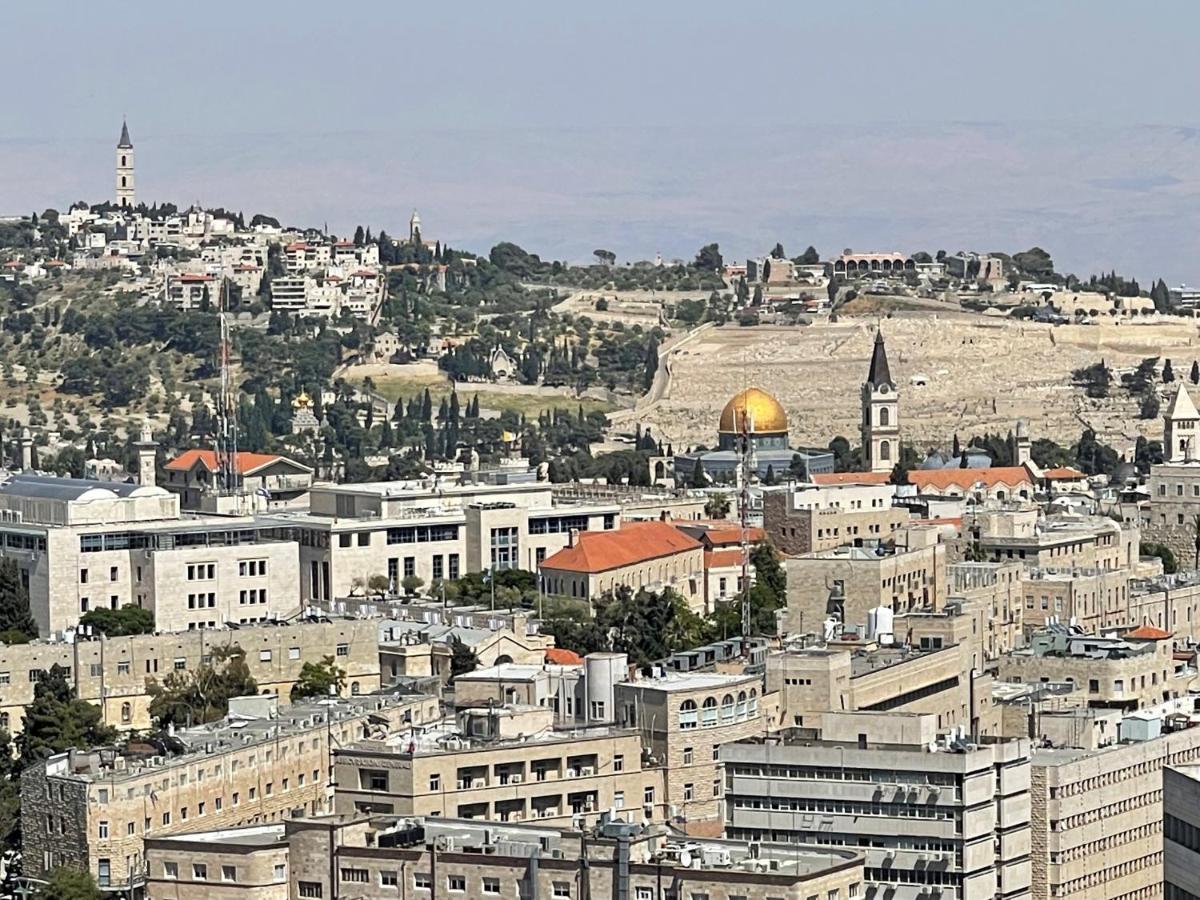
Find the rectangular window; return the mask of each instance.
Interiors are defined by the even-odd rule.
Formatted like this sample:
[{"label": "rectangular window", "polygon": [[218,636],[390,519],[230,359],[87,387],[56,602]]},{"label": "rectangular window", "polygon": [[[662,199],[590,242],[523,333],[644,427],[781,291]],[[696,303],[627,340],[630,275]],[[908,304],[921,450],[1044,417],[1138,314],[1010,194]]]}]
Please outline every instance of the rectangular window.
[{"label": "rectangular window", "polygon": [[178,862],[167,861],[163,863],[163,879],[174,880],[178,878]]},{"label": "rectangular window", "polygon": [[286,868],[285,864],[275,864],[273,872],[273,882],[283,882],[286,878]]},{"label": "rectangular window", "polygon": [[388,774],[386,770],[360,770],[360,784],[363,789],[373,791],[388,791]]},{"label": "rectangular window", "polygon": [[570,883],[566,882],[554,881],[552,887],[552,896],[555,898],[567,898],[567,900],[571,897],[570,888]]},{"label": "rectangular window", "polygon": [[79,581],[82,585],[88,583],[88,569],[84,568],[80,570]]},{"label": "rectangular window", "polygon": [[624,769],[624,757],[621,753],[613,756],[613,772],[622,772]]},{"label": "rectangular window", "polygon": [[403,560],[403,567],[404,577],[407,578],[415,577],[415,557],[407,556]]},{"label": "rectangular window", "polygon": [[232,865],[222,865],[221,873],[223,882],[236,882],[236,867]]},{"label": "rectangular window", "polygon": [[425,873],[414,873],[413,878],[413,886],[415,890],[419,890],[428,891],[432,889],[432,878],[431,874]]},{"label": "rectangular window", "polygon": [[349,649],[348,644],[337,644],[335,652],[337,657],[344,657],[349,655]]},{"label": "rectangular window", "polygon": [[109,821],[103,820],[98,823],[98,838],[102,840],[108,839],[109,835]]},{"label": "rectangular window", "polygon": [[259,657],[261,662],[270,662],[272,658],[272,650],[260,650]]},{"label": "rectangular window", "polygon": [[460,572],[459,555],[455,552],[448,555],[448,578],[451,580],[457,580],[460,576]]},{"label": "rectangular window", "polygon": [[432,774],[429,778],[429,790],[432,792],[440,791],[440,774]]},{"label": "rectangular window", "polygon": [[447,877],[447,889],[452,892],[465,892],[466,888],[466,880],[465,876],[459,875],[451,875]]},{"label": "rectangular window", "polygon": [[444,558],[442,554],[435,554],[432,559],[432,578],[435,580],[442,580],[444,577]]},{"label": "rectangular window", "polygon": [[369,873],[367,869],[342,867],[340,871],[340,880],[345,883],[359,883],[364,884],[369,882]]},{"label": "rectangular window", "polygon": [[398,875],[396,871],[392,870],[380,871],[380,885],[383,887],[398,887]]},{"label": "rectangular window", "polygon": [[497,895],[501,894],[500,882],[498,878],[490,877],[481,878],[482,894]]},{"label": "rectangular window", "polygon": [[117,671],[118,675],[129,675],[131,672],[131,661],[119,661],[117,665]]},{"label": "rectangular window", "polygon": [[207,865],[203,863],[193,863],[192,868],[194,880],[207,880]]},{"label": "rectangular window", "polygon": [[289,660],[299,660],[301,657],[301,651],[299,647],[290,647],[289,650]]},{"label": "rectangular window", "polygon": [[301,898],[322,898],[322,886],[320,882],[298,881],[298,893]]},{"label": "rectangular window", "polygon": [[684,801],[692,801],[694,797],[694,783],[685,783],[683,789],[683,797]]}]

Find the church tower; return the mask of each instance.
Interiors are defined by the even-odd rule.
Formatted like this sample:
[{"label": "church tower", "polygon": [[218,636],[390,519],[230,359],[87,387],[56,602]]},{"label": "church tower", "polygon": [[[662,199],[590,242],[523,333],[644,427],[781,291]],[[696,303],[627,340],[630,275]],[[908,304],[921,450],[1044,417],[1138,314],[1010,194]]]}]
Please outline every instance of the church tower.
[{"label": "church tower", "polygon": [[1165,460],[1172,463],[1193,461],[1200,452],[1200,444],[1197,439],[1200,434],[1200,416],[1183,383],[1179,382],[1176,392],[1164,415],[1164,429],[1163,448]]},{"label": "church tower", "polygon": [[867,380],[862,387],[862,451],[865,470],[872,472],[890,472],[900,457],[899,407],[896,386],[891,377],[882,331],[877,331]]},{"label": "church tower", "polygon": [[134,168],[134,153],[128,130],[127,125],[124,121],[116,154],[116,202],[118,207],[132,209],[135,205]]},{"label": "church tower", "polygon": [[410,221],[410,229],[409,242],[415,244],[421,240],[421,221],[418,213],[414,208]]}]

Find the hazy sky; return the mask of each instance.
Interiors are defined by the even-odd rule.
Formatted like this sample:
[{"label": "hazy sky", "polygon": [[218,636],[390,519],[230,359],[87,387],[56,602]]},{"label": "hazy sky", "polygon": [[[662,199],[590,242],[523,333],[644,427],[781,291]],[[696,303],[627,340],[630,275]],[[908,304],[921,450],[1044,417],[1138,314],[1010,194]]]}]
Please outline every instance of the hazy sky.
[{"label": "hazy sky", "polygon": [[6,4],[4,61],[10,92],[0,124],[0,213],[110,197],[114,145],[126,113],[137,153],[138,198],[233,207],[345,232],[359,222],[400,233],[415,205],[428,235],[479,252],[506,238],[548,257],[582,259],[601,246],[628,257],[691,255],[703,241],[718,239],[729,258],[764,252],[778,239],[794,254],[804,248],[1017,250],[1040,243],[1064,269],[1085,273],[1109,266],[1138,276],[1200,281],[1199,54],[1194,53],[1200,6],[1193,2],[782,2],[429,3],[381,2],[75,2]]}]

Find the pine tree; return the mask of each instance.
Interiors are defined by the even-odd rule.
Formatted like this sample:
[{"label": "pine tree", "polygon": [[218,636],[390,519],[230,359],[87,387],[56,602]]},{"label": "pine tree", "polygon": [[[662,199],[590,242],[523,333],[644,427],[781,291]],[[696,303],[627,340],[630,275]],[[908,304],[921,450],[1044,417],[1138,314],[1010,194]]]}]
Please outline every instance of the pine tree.
[{"label": "pine tree", "polygon": [[28,594],[21,577],[21,571],[15,559],[5,558],[0,561],[0,639],[19,639],[20,634],[30,639],[38,636],[38,628],[30,610]]}]

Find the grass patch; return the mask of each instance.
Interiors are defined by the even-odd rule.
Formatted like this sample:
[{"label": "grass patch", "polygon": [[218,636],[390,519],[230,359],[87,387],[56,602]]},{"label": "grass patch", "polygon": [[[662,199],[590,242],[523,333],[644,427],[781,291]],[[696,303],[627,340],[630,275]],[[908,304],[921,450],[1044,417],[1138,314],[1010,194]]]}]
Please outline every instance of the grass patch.
[{"label": "grass patch", "polygon": [[[568,396],[512,393],[487,389],[481,385],[478,390],[474,384],[457,385],[460,403],[464,405],[473,397],[478,395],[481,408],[485,410],[511,411],[532,418],[553,409],[565,409],[575,412],[582,403],[585,414],[596,411],[609,412],[616,408],[614,404],[591,398],[576,399]],[[429,389],[435,407],[452,392],[453,385],[441,374],[430,375],[376,376],[373,380],[377,391],[391,401],[406,400]],[[361,385],[362,379],[354,379],[353,383]]]}]

